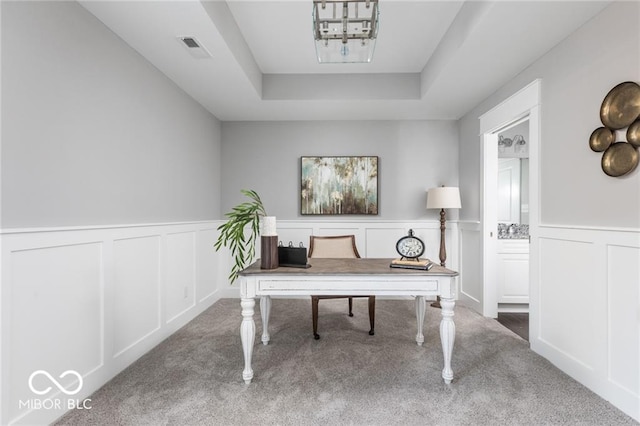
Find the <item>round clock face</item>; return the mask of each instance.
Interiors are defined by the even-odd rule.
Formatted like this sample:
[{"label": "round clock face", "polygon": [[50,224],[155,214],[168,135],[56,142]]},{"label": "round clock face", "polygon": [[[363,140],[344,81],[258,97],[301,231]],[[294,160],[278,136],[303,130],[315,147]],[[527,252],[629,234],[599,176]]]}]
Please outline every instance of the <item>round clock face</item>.
[{"label": "round clock face", "polygon": [[403,237],[399,239],[396,245],[396,250],[402,257],[407,258],[415,259],[420,257],[424,252],[425,246],[422,240],[414,236],[411,229],[408,236]]}]

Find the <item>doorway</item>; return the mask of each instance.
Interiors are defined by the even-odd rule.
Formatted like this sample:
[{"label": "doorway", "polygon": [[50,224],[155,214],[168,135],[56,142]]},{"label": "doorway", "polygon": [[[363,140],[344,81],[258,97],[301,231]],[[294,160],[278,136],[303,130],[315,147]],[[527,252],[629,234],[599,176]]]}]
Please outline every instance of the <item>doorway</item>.
[{"label": "doorway", "polygon": [[[481,218],[482,264],[482,315],[497,319],[500,298],[499,289],[499,277],[498,256],[499,237],[498,218],[498,187],[499,165],[498,161],[500,133],[525,121],[529,123],[528,140],[528,182],[525,189],[528,194],[528,204],[525,209],[528,217],[528,227],[529,237],[526,242],[529,247],[529,264],[527,269],[528,283],[530,322],[536,318],[537,298],[534,294],[538,288],[536,278],[537,256],[535,251],[538,221],[538,166],[540,80],[535,80],[512,96],[480,117],[480,126],[482,138],[482,214]],[[520,214],[524,208],[520,207]]]},{"label": "doorway", "polygon": [[498,132],[497,222],[497,290],[498,314],[507,313],[528,313],[529,309],[529,140],[529,116],[510,124]]}]

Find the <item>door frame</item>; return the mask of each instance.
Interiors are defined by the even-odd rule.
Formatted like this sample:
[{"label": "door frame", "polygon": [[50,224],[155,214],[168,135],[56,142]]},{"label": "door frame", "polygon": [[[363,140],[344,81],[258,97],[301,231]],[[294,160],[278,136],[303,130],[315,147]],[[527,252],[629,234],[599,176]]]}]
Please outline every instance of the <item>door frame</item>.
[{"label": "door frame", "polygon": [[496,319],[498,311],[497,272],[497,185],[498,163],[498,132],[514,123],[525,119],[529,119],[529,202],[530,254],[529,263],[530,325],[537,316],[538,299],[535,295],[538,287],[538,262],[537,241],[539,218],[539,154],[541,79],[536,79],[501,103],[479,117],[480,123],[482,162],[481,232],[482,250],[482,315]]}]

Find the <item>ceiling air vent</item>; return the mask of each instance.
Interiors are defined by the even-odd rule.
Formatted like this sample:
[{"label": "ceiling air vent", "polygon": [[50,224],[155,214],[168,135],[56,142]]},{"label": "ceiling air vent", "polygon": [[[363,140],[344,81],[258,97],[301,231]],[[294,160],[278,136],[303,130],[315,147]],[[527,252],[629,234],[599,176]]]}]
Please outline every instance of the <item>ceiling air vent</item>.
[{"label": "ceiling air vent", "polygon": [[202,59],[205,58],[210,58],[211,54],[202,45],[195,37],[189,36],[182,36],[177,38],[181,43],[194,58]]},{"label": "ceiling air vent", "polygon": [[182,40],[187,47],[192,48],[199,48],[200,46],[196,40],[194,38],[190,37],[186,37],[182,38]]}]

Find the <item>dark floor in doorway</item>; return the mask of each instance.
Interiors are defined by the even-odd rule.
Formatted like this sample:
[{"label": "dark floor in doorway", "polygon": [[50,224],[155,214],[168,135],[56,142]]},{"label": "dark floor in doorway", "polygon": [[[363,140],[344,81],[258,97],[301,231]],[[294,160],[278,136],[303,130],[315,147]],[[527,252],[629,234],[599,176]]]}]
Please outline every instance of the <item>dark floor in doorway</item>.
[{"label": "dark floor in doorway", "polygon": [[497,318],[498,322],[524,339],[529,341],[529,313],[499,313]]}]

